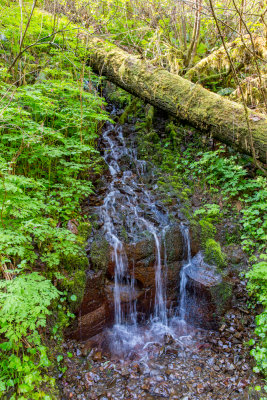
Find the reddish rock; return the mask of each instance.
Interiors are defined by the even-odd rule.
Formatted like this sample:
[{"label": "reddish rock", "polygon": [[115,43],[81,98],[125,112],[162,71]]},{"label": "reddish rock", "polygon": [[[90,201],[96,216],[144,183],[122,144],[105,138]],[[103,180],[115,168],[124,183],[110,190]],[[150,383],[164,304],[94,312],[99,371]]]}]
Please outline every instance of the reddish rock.
[{"label": "reddish rock", "polygon": [[198,232],[193,232],[191,228],[190,230],[191,248],[191,255],[194,256],[201,250],[201,244],[200,231]]},{"label": "reddish rock", "polygon": [[138,261],[150,258],[152,255],[153,257],[152,263],[154,259],[155,261],[155,241],[152,235],[151,236],[151,237],[138,242],[133,244],[129,244],[125,246],[126,253],[128,258],[129,264],[133,264],[135,265]]},{"label": "reddish rock", "polygon": [[[140,299],[140,297],[142,297],[144,290],[139,289],[135,287],[134,293],[130,293],[128,289],[129,289],[129,286],[125,285],[121,285],[121,302],[123,303],[127,303],[136,300]],[[108,301],[109,305],[114,303],[114,288],[115,284],[113,282],[109,282],[109,283],[105,285],[105,289],[106,297]]]},{"label": "reddish rock", "polygon": [[167,279],[166,288],[167,294],[166,292],[167,297],[167,301],[172,301],[177,302],[179,292],[180,280],[180,273],[182,266],[182,262],[177,261],[168,265],[167,270]]},{"label": "reddish rock", "polygon": [[105,303],[98,308],[93,311],[86,314],[78,318],[78,327],[68,335],[70,339],[84,340],[96,335],[101,332],[104,328],[108,324],[110,320],[109,315],[109,309]]},{"label": "reddish rock", "polygon": [[94,272],[89,270],[87,277],[86,286],[84,296],[79,311],[79,315],[84,315],[93,311],[98,308],[106,301],[104,288],[105,284],[105,279],[104,275],[102,271]]},{"label": "reddish rock", "polygon": [[145,288],[154,287],[155,285],[155,269],[154,265],[149,267],[140,266],[136,266],[134,270],[134,276],[137,281],[141,282],[142,286]]}]

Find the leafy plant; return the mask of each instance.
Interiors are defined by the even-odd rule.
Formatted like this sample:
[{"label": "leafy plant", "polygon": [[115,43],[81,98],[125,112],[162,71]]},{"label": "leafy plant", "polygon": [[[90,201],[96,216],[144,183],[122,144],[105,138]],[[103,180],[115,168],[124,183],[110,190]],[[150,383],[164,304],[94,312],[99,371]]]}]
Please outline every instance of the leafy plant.
[{"label": "leafy plant", "polygon": [[2,352],[0,363],[0,393],[12,393],[11,399],[15,399],[17,393],[20,399],[28,399],[51,398],[40,389],[39,393],[36,392],[36,387],[41,387],[44,382],[49,386],[54,384],[54,380],[42,371],[46,369],[50,364],[47,354],[47,349],[42,343],[40,331],[46,326],[46,318],[51,312],[48,308],[53,300],[59,297],[59,293],[49,280],[46,279],[36,272],[24,275],[20,275],[11,280],[0,281],[0,307],[1,311],[0,316],[0,332],[3,338],[0,343],[0,347]]},{"label": "leafy plant", "polygon": [[[68,221],[73,220],[89,229],[89,225],[82,215],[81,201],[93,192],[93,185],[89,177],[102,172],[102,162],[97,147],[98,134],[104,121],[108,119],[103,107],[103,99],[99,97],[95,88],[99,81],[86,65],[86,43],[78,39],[78,30],[64,18],[54,20],[53,16],[35,9],[22,45],[28,48],[7,74],[8,67],[19,53],[21,12],[23,16],[22,29],[26,26],[29,8],[27,3],[22,11],[16,3],[4,4],[0,2],[1,21],[0,58],[0,252],[0,328],[0,345],[2,352],[0,363],[0,393],[13,399],[28,399],[51,398],[47,391],[52,392],[54,382],[48,372],[51,362],[43,339],[46,332],[47,317],[50,317],[50,335],[59,343],[65,326],[73,316],[72,312],[82,295],[85,282],[85,270],[88,265],[85,249],[86,234],[80,230],[77,235],[68,230]],[[49,306],[54,310],[50,316]]]}]

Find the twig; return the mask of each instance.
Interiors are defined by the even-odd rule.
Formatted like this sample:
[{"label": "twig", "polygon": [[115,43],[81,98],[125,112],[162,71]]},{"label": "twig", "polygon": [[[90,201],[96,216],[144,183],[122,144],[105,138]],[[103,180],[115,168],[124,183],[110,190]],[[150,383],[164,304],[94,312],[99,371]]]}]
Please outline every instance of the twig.
[{"label": "twig", "polygon": [[257,159],[255,150],[253,142],[253,140],[250,123],[249,120],[248,110],[246,104],[243,88],[241,87],[237,73],[234,64],[230,55],[227,48],[224,38],[222,34],[221,29],[216,16],[213,5],[212,0],[208,0],[211,8],[212,15],[214,19],[225,51],[229,60],[230,65],[233,72],[233,75],[236,82],[237,86],[239,86],[243,104],[245,115],[247,125],[249,134],[250,144],[253,157],[253,160],[256,166],[263,172],[265,176],[267,176],[267,172],[266,171],[259,163]]}]

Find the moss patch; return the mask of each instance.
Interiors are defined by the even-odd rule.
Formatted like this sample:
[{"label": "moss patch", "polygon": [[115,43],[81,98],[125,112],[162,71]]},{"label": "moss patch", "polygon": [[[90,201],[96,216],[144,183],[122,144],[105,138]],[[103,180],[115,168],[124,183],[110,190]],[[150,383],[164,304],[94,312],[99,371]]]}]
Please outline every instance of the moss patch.
[{"label": "moss patch", "polygon": [[216,233],[216,229],[213,224],[205,219],[201,219],[199,223],[201,230],[200,234],[202,247],[206,247],[206,243],[208,239],[214,239]]},{"label": "moss patch", "polygon": [[110,254],[110,249],[109,244],[105,238],[103,237],[98,237],[97,239],[92,242],[91,248],[90,257],[93,269],[97,271],[97,270],[101,270],[106,271],[106,270],[108,266]]},{"label": "moss patch", "polygon": [[222,282],[222,283],[213,288],[211,288],[211,293],[214,303],[216,306],[216,310],[218,315],[223,315],[230,301],[232,294],[232,286],[230,283],[226,282]]},{"label": "moss patch", "polygon": [[221,249],[221,248],[220,244],[213,239],[208,239],[205,244],[204,252],[205,254],[205,261],[210,264],[213,264],[220,268],[221,268],[225,267],[226,263],[226,258]]}]

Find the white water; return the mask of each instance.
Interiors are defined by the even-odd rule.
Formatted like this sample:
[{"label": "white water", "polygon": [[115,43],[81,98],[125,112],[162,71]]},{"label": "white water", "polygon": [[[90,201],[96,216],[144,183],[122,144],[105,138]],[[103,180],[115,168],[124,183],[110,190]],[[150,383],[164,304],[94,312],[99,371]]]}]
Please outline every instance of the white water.
[{"label": "white water", "polygon": [[187,270],[191,265],[192,260],[191,251],[190,241],[189,230],[185,225],[181,224],[181,231],[183,235],[185,245],[186,253],[186,258],[183,266],[180,273],[180,298],[179,317],[182,322],[185,322],[186,310],[187,299],[187,295],[186,288],[188,279],[187,276]]},{"label": "white water", "polygon": [[[159,211],[155,201],[149,192],[145,190],[141,179],[147,164],[137,159],[136,150],[127,148],[121,127],[110,124],[103,134],[104,152],[104,158],[109,168],[110,174],[110,180],[103,204],[100,208],[100,215],[103,222],[103,229],[107,240],[113,249],[113,260],[115,264],[113,298],[114,296],[114,325],[109,334],[113,352],[123,352],[129,354],[136,345],[145,349],[151,344],[162,340],[165,334],[175,335],[174,331],[181,322],[185,320],[186,306],[186,287],[187,281],[186,270],[191,263],[191,254],[189,232],[187,227],[181,224],[181,228],[187,253],[184,265],[181,272],[179,316],[169,320],[166,301],[167,263],[167,255],[165,239],[165,234],[170,223],[167,215]],[[119,236],[119,229],[122,223],[122,217],[127,221],[128,233],[134,244],[136,231],[143,235],[146,231],[154,238],[155,248],[155,287],[154,310],[145,328],[138,326],[136,300],[137,289],[134,277],[134,268],[129,268],[129,261],[123,243]],[[131,169],[125,169],[124,157],[128,158]],[[161,248],[165,249],[162,261],[161,257]],[[123,301],[126,295],[127,301]]]},{"label": "white water", "polygon": [[[127,206],[133,214],[131,225],[138,228],[141,232],[148,231],[154,237],[155,245],[155,293],[154,312],[151,322],[160,326],[167,326],[166,289],[165,280],[166,274],[162,274],[161,249],[161,229],[155,226],[153,222],[148,220],[144,216],[144,212],[139,203],[139,194],[141,190],[145,199],[146,204],[151,211],[158,219],[160,224],[163,220],[166,224],[168,218],[163,216],[159,213],[155,204],[149,193],[145,191],[133,175],[132,170],[122,171],[120,165],[120,159],[126,156],[134,163],[138,176],[142,175],[145,167],[145,162],[139,161],[136,157],[135,153],[127,149],[121,127],[110,125],[103,134],[103,139],[106,146],[104,158],[109,168],[111,179],[103,205],[100,212],[104,223],[105,236],[113,249],[113,261],[115,262],[114,285],[114,296],[115,324],[113,329],[117,338],[120,337],[120,344],[126,342],[128,346],[142,341],[137,332],[136,292],[135,285],[134,273],[133,269],[129,270],[128,259],[122,241],[119,239],[116,227],[116,222],[118,211],[118,205],[122,197],[127,199]],[[127,306],[122,303],[122,296],[127,292],[128,299]],[[122,201],[120,212],[124,206]]]}]

